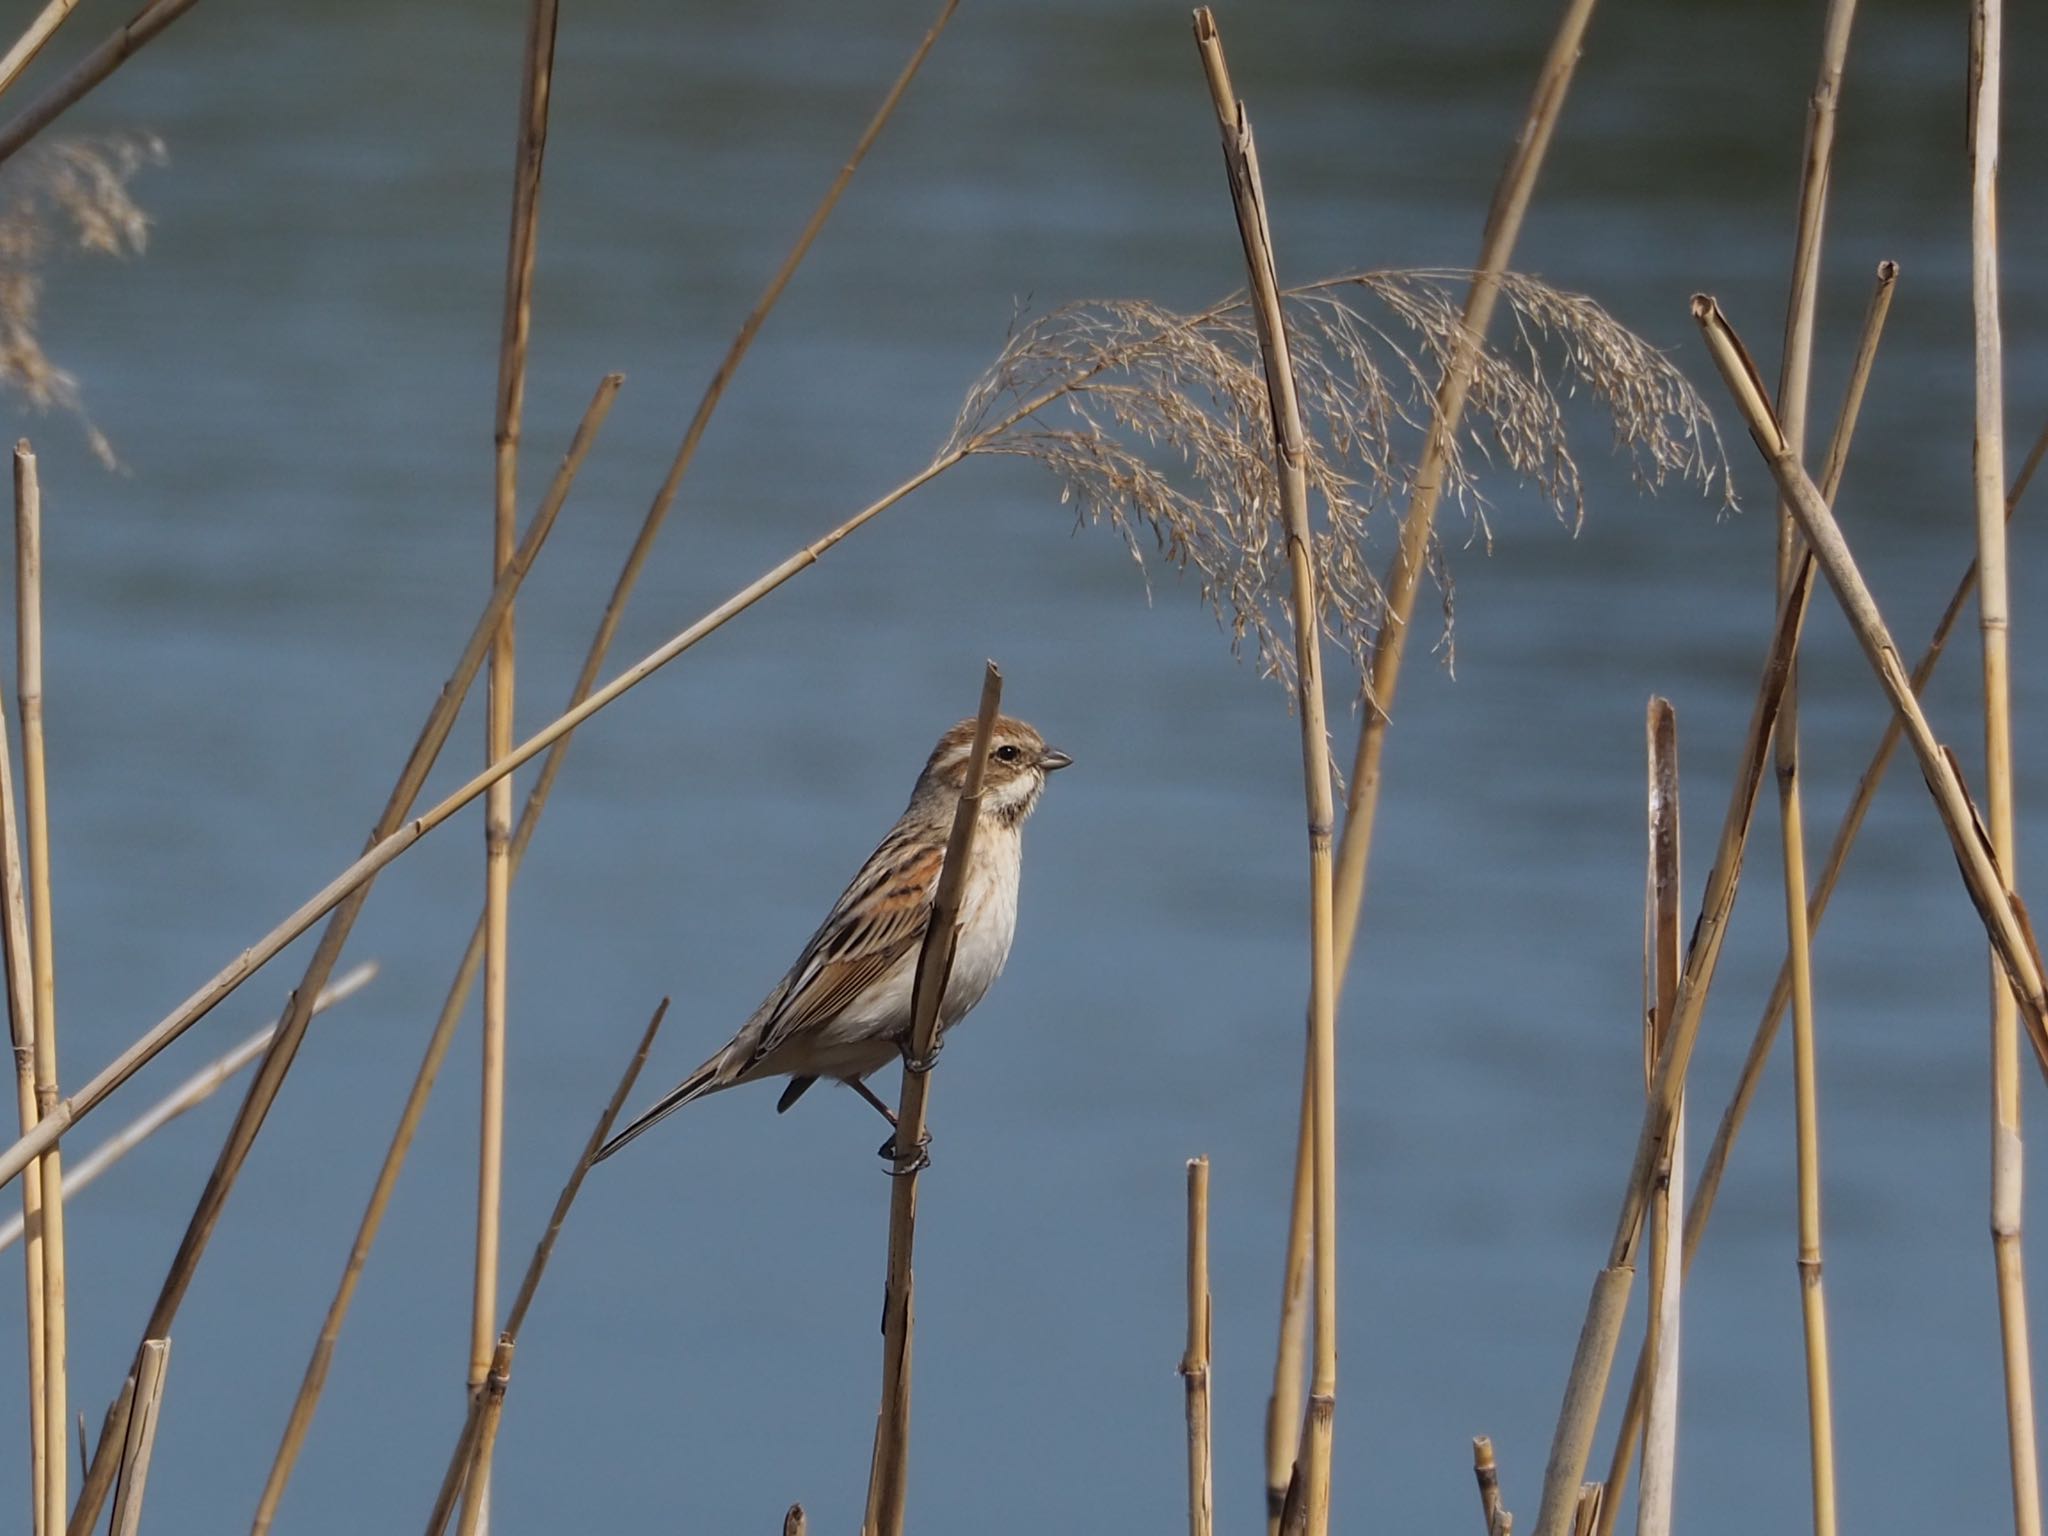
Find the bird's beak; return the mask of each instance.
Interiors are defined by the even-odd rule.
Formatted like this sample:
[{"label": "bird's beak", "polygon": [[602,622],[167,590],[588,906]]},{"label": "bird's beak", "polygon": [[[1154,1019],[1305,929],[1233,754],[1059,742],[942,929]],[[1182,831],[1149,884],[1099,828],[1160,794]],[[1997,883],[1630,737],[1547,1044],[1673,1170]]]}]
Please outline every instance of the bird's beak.
[{"label": "bird's beak", "polygon": [[1073,760],[1070,755],[1057,749],[1048,748],[1040,756],[1038,764],[1042,771],[1050,773],[1071,765]]}]

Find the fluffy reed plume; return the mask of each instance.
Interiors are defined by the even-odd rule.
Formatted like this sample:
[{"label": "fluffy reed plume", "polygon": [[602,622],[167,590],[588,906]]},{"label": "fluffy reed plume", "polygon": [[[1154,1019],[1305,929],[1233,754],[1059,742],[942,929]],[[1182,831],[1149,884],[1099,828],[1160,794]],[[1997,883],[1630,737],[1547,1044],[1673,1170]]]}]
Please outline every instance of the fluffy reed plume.
[{"label": "fluffy reed plume", "polygon": [[130,193],[129,184],[139,171],[164,159],[162,142],[145,134],[57,140],[17,159],[0,177],[0,384],[40,412],[55,407],[77,417],[95,454],[110,468],[117,464],[110,443],[85,415],[79,382],[44,351],[41,329],[41,307],[46,271],[53,259],[69,251],[121,257],[138,254],[146,247],[149,220]]},{"label": "fluffy reed plume", "polygon": [[[1264,672],[1294,687],[1286,550],[1256,320],[1241,294],[1190,316],[1144,301],[1088,301],[1065,306],[1013,329],[995,363],[970,392],[942,455],[962,450],[1033,457],[1056,473],[1083,520],[1112,526],[1142,565],[1148,540],[1170,564],[1199,573],[1203,596],[1240,651],[1249,641]],[[1368,549],[1374,514],[1410,493],[1433,409],[1433,392],[1458,334],[1465,271],[1358,272],[1287,291],[1288,327],[1307,430],[1306,480],[1322,515],[1315,534],[1319,616],[1325,633],[1363,671],[1386,608]],[[1485,469],[1502,468],[1533,488],[1574,529],[1586,511],[1581,471],[1567,434],[1566,399],[1583,394],[1605,408],[1639,485],[1655,490],[1674,477],[1728,490],[1725,453],[1704,401],[1664,356],[1588,298],[1512,273],[1501,284],[1512,318],[1507,345],[1479,351],[1466,428],[1449,444],[1444,487],[1471,518],[1471,537],[1490,541],[1490,501],[1480,484]],[[1433,549],[1449,633],[1450,592],[1440,540]],[[1034,407],[994,434],[987,429],[1021,402]]]}]

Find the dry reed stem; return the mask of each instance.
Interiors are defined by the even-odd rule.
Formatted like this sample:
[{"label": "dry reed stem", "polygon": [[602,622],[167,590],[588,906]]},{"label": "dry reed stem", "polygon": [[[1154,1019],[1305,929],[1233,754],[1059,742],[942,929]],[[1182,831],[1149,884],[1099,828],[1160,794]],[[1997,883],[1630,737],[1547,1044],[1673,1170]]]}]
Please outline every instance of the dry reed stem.
[{"label": "dry reed stem", "polygon": [[71,106],[95,88],[133,54],[191,9],[197,0],[153,0],[141,12],[107,38],[0,131],[0,164],[5,162]]},{"label": "dry reed stem", "polygon": [[894,1141],[896,1160],[891,1200],[883,1327],[882,1385],[862,1536],[902,1536],[907,1492],[908,1430],[914,1326],[913,1257],[919,1174],[926,1161],[924,1150],[931,1070],[938,1044],[938,1019],[959,936],[960,910],[982,796],[987,756],[1002,691],[1001,673],[992,660],[986,668],[963,789],[956,808],[914,976],[912,1010]]},{"label": "dry reed stem", "polygon": [[1598,1529],[1606,1499],[1605,1485],[1595,1482],[1590,1482],[1582,1485],[1579,1491],[1574,1516],[1574,1526],[1575,1536],[1592,1536]]},{"label": "dry reed stem", "polygon": [[[255,1032],[186,1079],[143,1113],[64,1171],[66,1196],[74,1198],[161,1128],[207,1100],[236,1073],[256,1059],[276,1032],[275,1023]],[[372,981],[379,970],[376,962],[366,960],[326,987],[315,1001],[316,1016],[355,995]],[[22,1240],[25,1228],[21,1217],[11,1217],[0,1225],[0,1251]]]},{"label": "dry reed stem", "polygon": [[784,1517],[783,1536],[806,1536],[807,1528],[807,1518],[801,1504],[792,1504]]},{"label": "dry reed stem", "polygon": [[1248,291],[1258,327],[1280,500],[1292,579],[1296,698],[1302,747],[1310,890],[1309,1056],[1313,1066],[1315,1144],[1312,1157],[1314,1298],[1313,1353],[1300,1469],[1307,1536],[1324,1536],[1329,1529],[1337,1373],[1336,1103],[1335,1080],[1335,957],[1332,849],[1334,814],[1321,654],[1316,543],[1308,505],[1307,446],[1255,144],[1246,107],[1234,94],[1213,13],[1204,6],[1194,12],[1194,32],[1222,138],[1223,157],[1248,273]]},{"label": "dry reed stem", "polygon": [[463,1501],[457,1529],[460,1536],[476,1536],[480,1529],[487,1529],[491,1471],[496,1434],[502,1415],[515,1344],[508,1335],[498,1338],[484,1381],[470,1394],[477,1404],[473,1428],[468,1437],[468,1461],[463,1477]]},{"label": "dry reed stem", "polygon": [[[1814,1536],[1834,1536],[1836,1528],[1835,1452],[1828,1334],[1822,1271],[1818,1115],[1803,805],[1798,766],[1797,665],[1787,685],[1776,737],[1776,765],[1781,817],[1781,863],[1793,1016],[1798,1233],[1797,1247],[1807,1386]],[[1778,406],[1789,445],[1803,457],[1823,224],[1841,84],[1856,0],[1831,0],[1826,14],[1820,73],[1811,99]],[[1791,578],[1801,537],[1789,507],[1779,507],[1779,596]]]},{"label": "dry reed stem", "polygon": [[[665,996],[656,1009],[564,1187],[522,1279],[518,1297],[494,1348],[493,1365],[484,1391],[467,1395],[464,1421],[426,1527],[428,1536],[441,1536],[465,1488],[469,1485],[479,1458],[487,1465],[491,1447],[484,1435],[495,1436],[497,1411],[501,1413],[514,1347],[562,1226],[599,1148],[603,1145],[645,1063],[670,1003]],[[260,1523],[267,1524],[267,1516],[259,1516]],[[495,1395],[495,1410],[488,1401]],[[487,1412],[492,1415],[486,1431]]]},{"label": "dry reed stem", "polygon": [[[558,7],[556,0],[531,0],[525,41],[494,421],[494,509],[491,570],[495,579],[514,555],[517,529],[517,463],[523,415],[540,190],[547,138]],[[509,848],[514,786],[507,776],[488,790],[484,814],[486,939],[482,1025],[477,1216],[468,1383],[472,1391],[480,1389],[491,1364],[497,1306],[503,1171],[509,927]],[[516,607],[509,605],[498,623],[488,663],[485,762],[504,756],[515,740]]]},{"label": "dry reed stem", "polygon": [[[1790,989],[1788,956],[1769,1007],[1754,1039],[1735,1094],[1720,1122],[1687,1211],[1681,1262],[1686,1273],[1694,1259],[1706,1214],[1710,1212],[1733,1137],[1756,1087]],[[1885,261],[1877,265],[1875,286],[1864,319],[1844,396],[1831,437],[1824,474],[1829,496],[1839,487],[1898,275],[1897,263]],[[1610,1536],[1631,1467],[1635,1440],[1646,1406],[1651,1362],[1647,1350],[1640,1352],[1614,1445],[1606,1486],[1609,1491],[1599,1536]],[[1839,829],[1810,910],[1809,928],[1817,925],[1875,782],[1867,774],[1857,802]],[[1875,767],[1881,772],[1883,753]]]},{"label": "dry reed stem", "polygon": [[1213,1493],[1211,1399],[1211,1299],[1209,1281],[1209,1160],[1200,1156],[1187,1163],[1187,1343],[1179,1370],[1185,1385],[1185,1406],[1188,1440],[1188,1503],[1190,1536],[1213,1536]]},{"label": "dry reed stem", "polygon": [[568,1213],[596,1157],[644,1066],[671,1002],[665,996],[656,1008],[565,1184],[528,1264],[504,1328],[498,1339],[486,1385],[484,1409],[476,1418],[468,1472],[464,1480],[464,1533],[474,1530],[478,1509],[488,1509],[490,1466],[514,1349]]},{"label": "dry reed stem", "polygon": [[[588,698],[610,649],[627,604],[710,419],[760,329],[956,9],[959,0],[948,0],[891,86],[793,246],[746,317],[699,400],[677,452],[623,562],[565,708],[573,710]],[[382,1219],[482,961],[486,916],[480,916],[447,994],[405,1102],[293,1406],[253,1523],[257,1536],[268,1529],[310,1425],[357,1282],[381,1227]],[[565,760],[571,734],[565,732],[550,748],[521,813],[510,849],[510,873],[515,877]],[[923,475],[866,514],[878,512],[926,482]]]},{"label": "dry reed stem", "polygon": [[[40,1116],[36,1092],[35,1001],[26,894],[11,757],[6,731],[0,728],[0,906],[4,906],[4,923],[0,923],[0,956],[4,956],[8,1006],[16,1072],[17,1106],[22,1132],[30,1132]],[[41,1160],[29,1165],[23,1178],[21,1224],[29,1236],[24,1249],[26,1306],[29,1335],[27,1355],[31,1437],[30,1528],[41,1536],[48,1531],[44,1498],[47,1482],[46,1422],[47,1377],[45,1360],[44,1269]]]},{"label": "dry reed stem", "polygon": [[[1798,770],[1797,663],[1785,691],[1775,742],[1781,833],[1781,864],[1794,1030],[1795,1166],[1798,1217],[1797,1258],[1805,1352],[1810,1451],[1812,1519],[1815,1536],[1836,1536],[1835,1450],[1828,1334],[1822,1272],[1818,1115],[1802,788]],[[1823,28],[1822,60],[1809,109],[1778,406],[1787,442],[1794,454],[1803,458],[1822,236],[1841,86],[1856,0],[1830,0]],[[1791,509],[1779,503],[1778,595],[1781,601],[1795,569],[1801,537]]]},{"label": "dry reed stem", "polygon": [[1965,888],[1977,909],[2019,1003],[2038,1062],[2048,1077],[2048,991],[2042,961],[2022,909],[2007,883],[1951,753],[1935,737],[1915,697],[1888,630],[1828,504],[1785,446],[1747,352],[1711,297],[1698,294],[1692,309],[1721,373],[1776,481],[1791,501],[1811,548],[1894,710],[1902,720],[1957,860]]},{"label": "dry reed stem", "polygon": [[[38,1123],[53,1112],[59,1100],[54,979],[54,938],[44,729],[41,504],[36,458],[24,439],[14,451],[16,566],[17,701],[23,750],[22,830],[25,844]],[[43,1266],[45,1475],[43,1529],[54,1532],[63,1525],[68,1507],[68,1405],[66,1244],[60,1151],[54,1147],[42,1157],[40,1192]]]},{"label": "dry reed stem", "polygon": [[[1676,1111],[1669,1152],[1657,1170],[1651,1206],[1650,1299],[1644,1348],[1653,1363],[1653,1389],[1645,1425],[1642,1488],[1637,1511],[1637,1536],[1669,1536],[1674,1485],[1681,1329],[1682,1262],[1678,1259],[1678,1213],[1683,1211],[1685,1104],[1681,1094]],[[1682,966],[1679,780],[1675,714],[1668,700],[1653,696],[1646,711],[1647,825],[1643,1037],[1646,1092],[1651,1084],[1675,1005]]]},{"label": "dry reed stem", "polygon": [[1473,1439],[1474,1471],[1480,1497],[1487,1536],[1508,1536],[1512,1528],[1512,1516],[1503,1506],[1493,1444],[1488,1436],[1478,1436]]},{"label": "dry reed stem", "polygon": [[[1973,471],[1979,566],[1979,608],[1985,705],[1986,809],[1991,848],[2007,886],[2017,884],[2010,704],[2010,600],[2002,490],[2005,478],[2003,365],[1999,302],[1997,193],[2002,55],[2002,0],[1972,0],[1969,32],[1969,156],[1971,173],[1975,404]],[[1992,1149],[1990,1202],[2016,1536],[2041,1536],[2042,1522],[2035,1409],[2023,1250],[2021,1093],[2015,1001],[1994,955],[1991,968]]]},{"label": "dry reed stem", "polygon": [[136,1387],[124,1437],[110,1523],[110,1536],[138,1536],[142,1506],[159,1417],[171,1343],[167,1337],[146,1340],[137,1359]]},{"label": "dry reed stem", "polygon": [[[166,1336],[234,1184],[299,1049],[311,1017],[310,1004],[331,975],[367,895],[369,880],[419,834],[415,823],[409,840],[401,827],[458,716],[463,699],[480,668],[496,624],[535,561],[623,380],[616,373],[601,380],[512,564],[497,582],[436,700],[371,832],[370,851],[353,866],[354,880],[331,887],[256,948],[245,952],[212,982],[61,1107],[61,1131],[114,1090],[163,1047],[206,1014],[287,942],[331,911],[336,911],[308,964],[225,1139],[158,1296],[143,1337]],[[79,1505],[96,1513],[112,1479],[111,1447],[102,1438]]]},{"label": "dry reed stem", "polygon": [[0,94],[8,90],[69,16],[79,0],[49,0],[0,59]]},{"label": "dry reed stem", "polygon": [[[1353,763],[1335,872],[1336,986],[1342,992],[1361,916],[1380,787],[1384,744],[1443,483],[1442,458],[1458,435],[1472,375],[1549,143],[1571,83],[1595,0],[1567,0],[1521,126],[1494,193],[1482,239],[1479,265],[1468,291],[1456,341],[1442,372],[1421,464],[1413,480],[1399,549],[1385,584],[1387,613],[1366,674],[1369,701]],[[1287,1467],[1294,1461],[1293,1417],[1279,1406],[1294,1401],[1300,1392],[1302,1334],[1295,1289],[1283,1286],[1281,1334],[1267,1435],[1268,1534],[1275,1535]],[[1285,1266],[1288,1275],[1304,1262],[1308,1241],[1301,1190],[1313,1180],[1306,1132],[1298,1140],[1293,1210]]]},{"label": "dry reed stem", "polygon": [[1812,559],[1803,558],[1776,620],[1748,730],[1673,1007],[1670,1027],[1659,1059],[1606,1261],[1596,1279],[1569,1376],[1546,1467],[1537,1536],[1567,1536],[1576,1518],[1580,1484],[1600,1410],[1633,1275],[1634,1254],[1657,1169],[1667,1157],[1679,1099],[1739,885],[1744,852],[1780,703],[1805,615],[1812,582]]}]

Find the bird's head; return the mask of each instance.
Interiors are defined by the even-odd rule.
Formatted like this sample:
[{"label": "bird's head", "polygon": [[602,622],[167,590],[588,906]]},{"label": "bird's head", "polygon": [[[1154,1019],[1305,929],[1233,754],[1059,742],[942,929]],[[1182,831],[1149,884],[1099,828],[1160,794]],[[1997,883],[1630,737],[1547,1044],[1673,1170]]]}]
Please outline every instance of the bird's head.
[{"label": "bird's head", "polygon": [[[1047,775],[1071,764],[1072,759],[1065,753],[1048,746],[1038,731],[1024,722],[1006,716],[997,718],[992,731],[983,785],[982,815],[1012,827],[1029,815],[1045,785]],[[919,780],[917,797],[943,794],[949,807],[964,790],[977,722],[972,717],[954,726],[939,740]]]}]

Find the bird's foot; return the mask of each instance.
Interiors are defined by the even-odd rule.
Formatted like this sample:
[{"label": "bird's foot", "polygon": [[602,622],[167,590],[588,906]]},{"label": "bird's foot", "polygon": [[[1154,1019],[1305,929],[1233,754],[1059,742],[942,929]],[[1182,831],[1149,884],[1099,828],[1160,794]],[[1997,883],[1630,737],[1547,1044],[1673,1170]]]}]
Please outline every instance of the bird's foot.
[{"label": "bird's foot", "polygon": [[906,1160],[898,1148],[897,1138],[893,1135],[878,1147],[878,1155],[891,1165],[883,1171],[892,1177],[905,1177],[929,1167],[931,1162],[929,1151],[932,1140],[931,1133],[927,1130],[920,1135],[910,1157]]},{"label": "bird's foot", "polygon": [[906,1039],[900,1047],[904,1071],[911,1075],[922,1076],[928,1074],[935,1066],[942,1047],[942,1041],[935,1037],[928,1053],[922,1057],[915,1056],[910,1042]]}]

